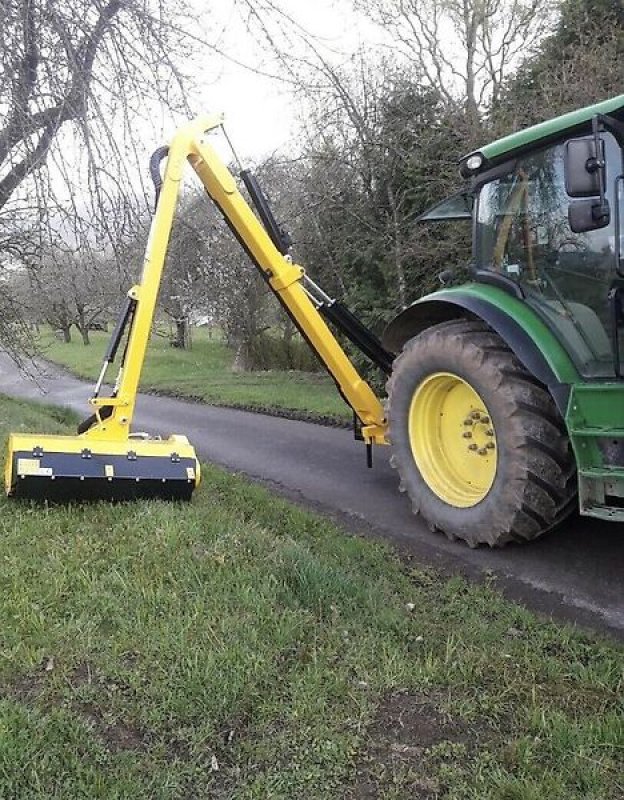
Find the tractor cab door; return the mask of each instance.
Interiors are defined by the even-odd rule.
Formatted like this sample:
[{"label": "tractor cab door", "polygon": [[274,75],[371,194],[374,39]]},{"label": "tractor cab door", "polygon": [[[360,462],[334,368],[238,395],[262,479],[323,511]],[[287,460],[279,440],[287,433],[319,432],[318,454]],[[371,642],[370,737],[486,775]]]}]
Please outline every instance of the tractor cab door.
[{"label": "tractor cab door", "polygon": [[[616,238],[620,233],[618,196],[622,166],[622,151],[612,133],[604,132],[599,135],[604,165],[597,176],[592,175],[592,153],[597,140],[591,136],[568,140],[531,153],[495,170],[495,176],[483,183],[477,193],[475,233],[475,260],[477,269],[493,271],[519,284],[527,302],[552,330],[569,352],[581,374],[587,377],[612,377],[620,371],[613,366],[618,361],[615,308],[619,305],[624,309],[619,287]],[[582,169],[574,173],[573,166],[582,159]]]}]

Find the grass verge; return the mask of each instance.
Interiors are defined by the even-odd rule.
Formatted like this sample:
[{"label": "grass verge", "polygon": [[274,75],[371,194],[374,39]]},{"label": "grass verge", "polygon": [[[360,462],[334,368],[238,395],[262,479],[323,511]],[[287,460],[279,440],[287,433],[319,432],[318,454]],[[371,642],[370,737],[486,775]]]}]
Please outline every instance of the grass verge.
[{"label": "grass verge", "polygon": [[[326,374],[290,371],[232,372],[233,354],[221,340],[209,339],[205,329],[195,329],[192,349],[184,351],[171,348],[167,338],[152,336],[141,382],[141,388],[212,404],[269,411],[276,409],[291,410],[311,418],[327,418],[343,421],[351,420],[351,412],[339,395],[333,382]],[[59,341],[51,331],[43,329],[40,338],[43,355],[52,361],[66,367],[78,376],[94,380],[99,371],[109,334],[95,331],[90,334],[92,343],[86,347],[76,338],[69,344]]]},{"label": "grass verge", "polygon": [[[450,798],[454,800],[605,800],[624,796],[623,658],[620,646],[541,619],[502,598],[493,585],[477,586],[402,563],[387,546],[345,535],[327,520],[302,510],[237,477],[206,466],[202,486],[189,506],[151,502],[52,507],[1,499],[0,602],[0,797],[13,798],[374,798]],[[69,421],[66,412],[0,398],[0,430],[25,429],[59,432]]]}]

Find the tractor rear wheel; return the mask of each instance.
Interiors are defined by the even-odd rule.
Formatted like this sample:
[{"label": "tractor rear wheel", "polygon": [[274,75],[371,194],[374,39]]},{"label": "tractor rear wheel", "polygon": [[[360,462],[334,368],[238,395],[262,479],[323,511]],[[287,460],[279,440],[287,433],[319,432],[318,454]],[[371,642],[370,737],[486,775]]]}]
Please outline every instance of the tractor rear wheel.
[{"label": "tractor rear wheel", "polygon": [[396,360],[388,386],[389,434],[393,449],[392,464],[399,472],[402,489],[407,492],[415,512],[423,516],[431,528],[443,531],[450,539],[462,539],[469,545],[501,546],[513,541],[521,542],[536,539],[568,515],[576,506],[576,481],[575,464],[565,426],[549,392],[523,366],[501,338],[481,321],[456,320],[437,325],[409,340]]}]

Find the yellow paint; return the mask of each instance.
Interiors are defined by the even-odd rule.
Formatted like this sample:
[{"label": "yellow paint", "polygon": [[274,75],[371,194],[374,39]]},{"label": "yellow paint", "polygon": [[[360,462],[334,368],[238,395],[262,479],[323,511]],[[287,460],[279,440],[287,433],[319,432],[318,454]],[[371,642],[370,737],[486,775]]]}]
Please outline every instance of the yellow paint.
[{"label": "yellow paint", "polygon": [[464,508],[475,506],[487,496],[496,476],[497,460],[496,435],[487,407],[479,395],[469,383],[458,376],[448,372],[433,373],[422,381],[416,389],[410,405],[408,424],[410,445],[417,466],[428,487],[442,500],[453,507]]}]

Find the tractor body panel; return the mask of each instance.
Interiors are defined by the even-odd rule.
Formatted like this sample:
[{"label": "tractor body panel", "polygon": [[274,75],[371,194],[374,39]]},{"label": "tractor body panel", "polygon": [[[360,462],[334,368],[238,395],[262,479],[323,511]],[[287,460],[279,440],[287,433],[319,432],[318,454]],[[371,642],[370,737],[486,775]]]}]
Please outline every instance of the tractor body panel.
[{"label": "tractor body panel", "polygon": [[[515,132],[485,145],[462,158],[460,168],[465,178],[491,168],[501,161],[545,145],[564,136],[573,136],[588,129],[595,115],[619,115],[624,107],[624,95],[619,95],[583,108],[574,110],[562,115]],[[481,161],[476,169],[470,169],[469,160],[474,157]]]},{"label": "tractor body panel", "polygon": [[569,386],[580,381],[580,376],[566,350],[553,333],[529,306],[509,293],[497,287],[476,282],[437,291],[420,299],[403,311],[392,320],[384,332],[383,341],[385,347],[395,352],[399,351],[407,340],[433,325],[459,317],[478,318],[487,323],[508,345],[527,369],[539,380],[548,387],[562,415],[567,411]]}]

